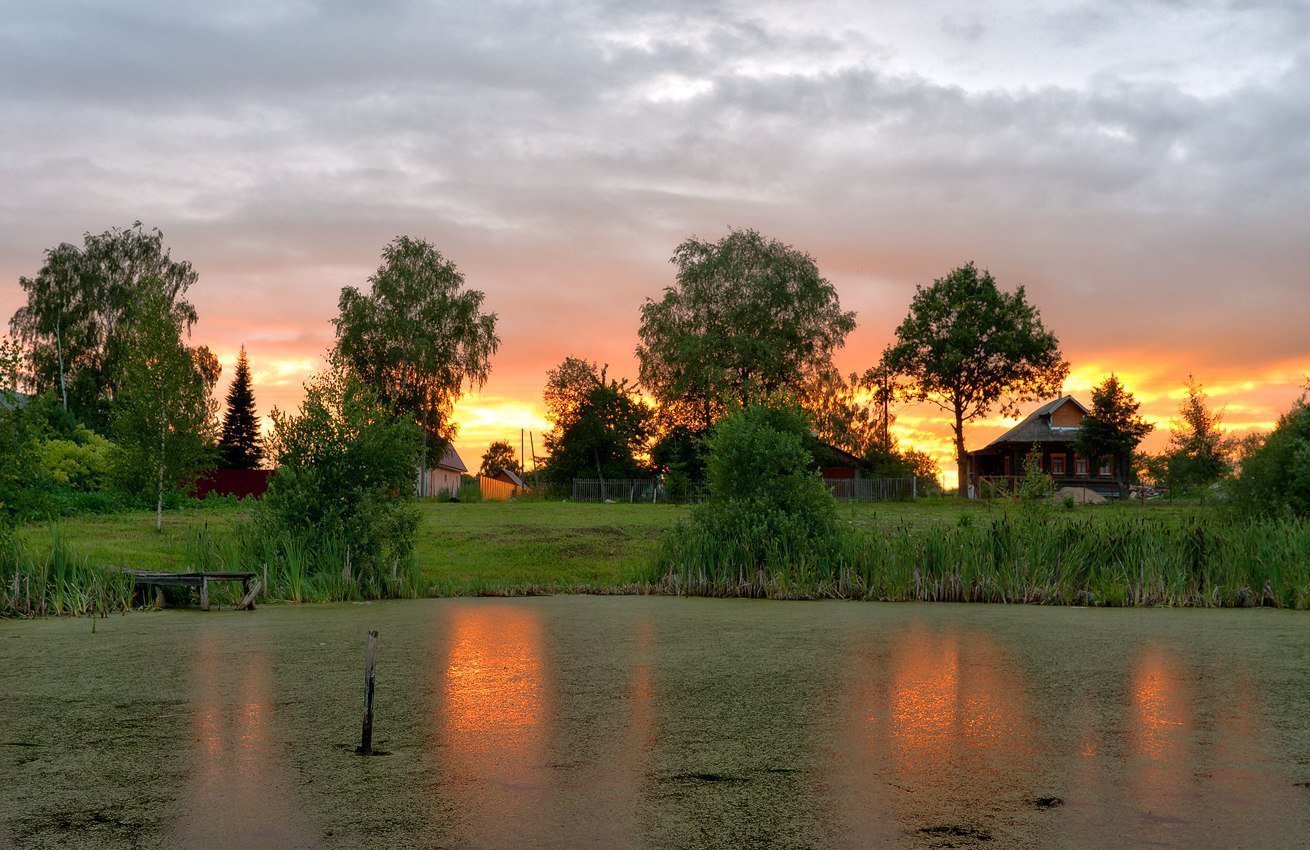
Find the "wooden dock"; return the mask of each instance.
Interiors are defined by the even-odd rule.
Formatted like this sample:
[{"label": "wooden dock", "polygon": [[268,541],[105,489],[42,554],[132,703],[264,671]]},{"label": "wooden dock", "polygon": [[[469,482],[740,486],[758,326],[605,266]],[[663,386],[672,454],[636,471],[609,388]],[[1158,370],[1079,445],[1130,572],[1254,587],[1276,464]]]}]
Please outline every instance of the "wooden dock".
[{"label": "wooden dock", "polygon": [[256,572],[179,572],[139,570],[124,568],[123,572],[132,577],[137,587],[144,591],[154,588],[154,601],[157,608],[164,608],[164,587],[183,587],[198,589],[201,610],[210,611],[209,586],[211,582],[240,581],[242,586],[242,599],[236,610],[253,610],[255,597],[260,589],[260,584],[255,578]]}]

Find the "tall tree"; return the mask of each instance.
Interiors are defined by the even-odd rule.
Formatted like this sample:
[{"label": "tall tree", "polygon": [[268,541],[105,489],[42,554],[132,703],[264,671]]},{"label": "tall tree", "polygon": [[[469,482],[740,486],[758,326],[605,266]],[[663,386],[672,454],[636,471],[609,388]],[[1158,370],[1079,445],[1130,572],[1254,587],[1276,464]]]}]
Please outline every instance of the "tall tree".
[{"label": "tall tree", "polygon": [[1265,514],[1287,513],[1310,518],[1310,382],[1306,390],[1287,413],[1280,416],[1273,432],[1263,439],[1248,440],[1241,458],[1240,473],[1233,483],[1234,501],[1239,509],[1250,513]]},{"label": "tall tree", "polygon": [[841,311],[835,287],[820,275],[812,256],[751,230],[732,230],[716,243],[691,238],[678,245],[671,260],[677,270],[675,286],[668,287],[660,301],[648,299],[642,307],[638,350],[641,384],[657,398],[666,427],[680,423],[696,433],[705,433],[724,412],[727,403],[744,404],[769,398],[779,390],[790,390],[799,397],[831,370],[832,355],[855,325],[854,313]]},{"label": "tall tree", "polygon": [[516,456],[516,452],[509,442],[504,440],[492,442],[482,456],[480,470],[481,475],[489,477],[493,476],[503,469],[522,476],[523,470]]},{"label": "tall tree", "polygon": [[991,274],[970,262],[927,286],[918,285],[907,316],[896,331],[896,338],[883,360],[892,371],[908,378],[907,397],[917,401],[928,401],[951,413],[960,495],[966,495],[967,463],[963,425],[997,408],[1008,414],[1017,413],[1019,404],[1057,393],[1070,367],[1061,354],[1056,336],[1044,327],[1038,310],[1028,303],[1022,285],[1013,293],[1001,292]]},{"label": "tall tree", "polygon": [[562,484],[575,477],[622,478],[634,477],[643,470],[637,455],[644,453],[651,433],[651,409],[637,394],[635,386],[626,379],[618,380],[607,377],[607,369],[580,358],[569,357],[549,373],[544,395],[548,418],[553,422],[553,429],[545,435],[544,444],[549,453],[546,473],[549,480]]},{"label": "tall tree", "polygon": [[155,293],[138,305],[123,332],[125,356],[119,361],[118,394],[113,410],[112,429],[119,449],[118,466],[120,482],[132,491],[152,493],[155,500],[157,530],[162,530],[163,501],[167,492],[192,486],[198,473],[212,462],[210,447],[214,441],[216,405],[211,394],[219,373],[218,361],[207,348],[189,348],[183,340],[183,325],[165,298]]},{"label": "tall tree", "polygon": [[1091,392],[1091,411],[1082,421],[1075,443],[1075,452],[1095,460],[1110,458],[1119,469],[1125,467],[1141,442],[1155,428],[1139,415],[1140,404],[1113,373]]},{"label": "tall tree", "polygon": [[450,414],[464,387],[481,388],[490,374],[490,359],[500,344],[495,332],[496,313],[482,313],[483,292],[464,288],[465,277],[427,241],[400,235],[383,249],[381,265],[370,279],[371,290],[367,295],[352,287],[343,288],[339,301],[339,316],[333,320],[336,331],[336,353],[343,365],[376,391],[382,403],[419,426],[425,435],[424,452],[439,456],[456,434]]},{"label": "tall tree", "polygon": [[1208,398],[1201,385],[1190,375],[1186,385],[1186,396],[1179,405],[1179,418],[1172,423],[1169,444],[1164,456],[1164,480],[1171,492],[1198,493],[1203,496],[1206,490],[1230,472],[1236,442],[1221,431],[1223,411],[1215,412],[1210,409]]},{"label": "tall tree", "polygon": [[863,458],[882,443],[877,411],[870,403],[864,377],[853,373],[845,379],[835,370],[813,385],[804,401],[803,408],[811,416],[814,435],[822,442]]},{"label": "tall tree", "polygon": [[119,364],[127,354],[125,332],[134,311],[143,303],[162,301],[176,321],[188,332],[196,320],[196,309],[183,297],[198,276],[188,261],[173,261],[158,229],[146,231],[138,221],[131,228],[113,229],[100,234],[85,233],[82,247],[64,243],[47,251],[43,266],[34,278],[19,278],[28,300],[10,319],[11,332],[28,348],[31,389],[37,393],[54,390],[68,409],[93,428],[105,426],[118,388]]},{"label": "tall tree", "polygon": [[260,432],[260,421],[255,412],[255,402],[251,385],[251,378],[246,350],[242,345],[238,358],[233,379],[226,396],[227,409],[225,413],[218,447],[223,467],[231,469],[258,469],[263,456]]}]

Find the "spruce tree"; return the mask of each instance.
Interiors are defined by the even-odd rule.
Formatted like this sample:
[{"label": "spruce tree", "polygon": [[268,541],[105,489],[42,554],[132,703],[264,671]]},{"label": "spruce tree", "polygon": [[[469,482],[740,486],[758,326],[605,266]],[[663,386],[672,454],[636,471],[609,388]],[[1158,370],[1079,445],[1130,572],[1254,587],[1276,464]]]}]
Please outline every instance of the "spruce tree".
[{"label": "spruce tree", "polygon": [[227,406],[219,446],[224,468],[235,469],[257,469],[263,456],[259,430],[259,419],[256,415],[247,356],[243,345],[240,352],[233,380],[226,397]]}]

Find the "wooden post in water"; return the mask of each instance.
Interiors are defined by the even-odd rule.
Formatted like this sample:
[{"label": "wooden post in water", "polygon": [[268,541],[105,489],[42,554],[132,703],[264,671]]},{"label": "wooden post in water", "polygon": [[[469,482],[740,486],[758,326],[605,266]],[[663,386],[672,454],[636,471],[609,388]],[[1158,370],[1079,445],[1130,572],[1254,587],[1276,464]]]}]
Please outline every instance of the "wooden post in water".
[{"label": "wooden post in water", "polygon": [[372,755],[371,741],[372,737],[373,711],[373,701],[375,689],[375,671],[376,651],[378,632],[371,629],[368,633],[368,643],[366,652],[364,709],[360,747],[355,751],[360,755]]}]

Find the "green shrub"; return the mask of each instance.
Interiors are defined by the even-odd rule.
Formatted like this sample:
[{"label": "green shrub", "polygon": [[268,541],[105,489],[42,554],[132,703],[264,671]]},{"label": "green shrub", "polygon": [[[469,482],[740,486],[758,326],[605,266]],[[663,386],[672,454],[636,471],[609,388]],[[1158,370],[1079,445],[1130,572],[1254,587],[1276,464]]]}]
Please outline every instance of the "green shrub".
[{"label": "green shrub", "polygon": [[835,570],[842,534],[835,502],[812,465],[812,457],[804,443],[810,425],[804,413],[792,406],[767,407],[754,404],[724,418],[707,440],[707,474],[711,498],[694,508],[689,523],[680,523],[665,536],[658,562],[659,572],[681,574],[684,581],[722,586],[745,583],[762,593],[767,587],[821,579]]},{"label": "green shrub", "polygon": [[335,574],[378,590],[411,559],[419,519],[413,490],[420,444],[419,431],[412,423],[397,421],[367,386],[352,376],[332,370],[314,379],[306,388],[306,398],[298,415],[288,415],[274,409],[269,455],[278,470],[256,512],[257,535],[272,562],[290,562],[287,553],[294,550],[311,575],[330,578]]},{"label": "green shrub", "polygon": [[1243,513],[1268,515],[1286,513],[1300,516],[1310,516],[1310,398],[1303,396],[1287,413],[1281,416],[1274,431],[1263,441],[1247,451],[1241,462],[1241,473],[1231,484],[1234,505]]}]

